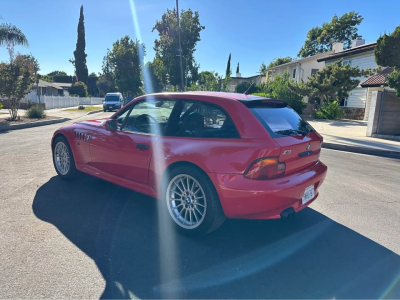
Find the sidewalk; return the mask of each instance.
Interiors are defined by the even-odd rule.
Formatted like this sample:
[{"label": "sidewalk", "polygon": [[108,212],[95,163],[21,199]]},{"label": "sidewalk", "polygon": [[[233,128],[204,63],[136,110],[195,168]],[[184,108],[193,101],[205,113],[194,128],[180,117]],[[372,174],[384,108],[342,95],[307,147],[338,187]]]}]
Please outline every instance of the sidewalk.
[{"label": "sidewalk", "polygon": [[343,120],[307,120],[324,138],[324,147],[327,148],[368,154],[400,158],[400,142],[368,137],[366,135],[367,121]]}]

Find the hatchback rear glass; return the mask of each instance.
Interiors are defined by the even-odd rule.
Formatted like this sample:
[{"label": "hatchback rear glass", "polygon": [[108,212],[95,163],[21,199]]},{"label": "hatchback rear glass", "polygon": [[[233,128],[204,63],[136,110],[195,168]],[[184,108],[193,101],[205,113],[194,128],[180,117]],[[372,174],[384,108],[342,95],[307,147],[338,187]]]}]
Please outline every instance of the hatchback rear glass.
[{"label": "hatchback rear glass", "polygon": [[105,98],[105,102],[119,102],[120,99],[118,95],[107,95]]},{"label": "hatchback rear glass", "polygon": [[313,131],[313,128],[305,121],[291,108],[287,106],[282,107],[276,106],[269,106],[261,107],[263,106],[258,106],[253,108],[249,108],[251,112],[255,115],[262,124],[269,132],[272,136],[277,137],[292,135],[296,135],[300,134],[305,135],[308,133]]}]

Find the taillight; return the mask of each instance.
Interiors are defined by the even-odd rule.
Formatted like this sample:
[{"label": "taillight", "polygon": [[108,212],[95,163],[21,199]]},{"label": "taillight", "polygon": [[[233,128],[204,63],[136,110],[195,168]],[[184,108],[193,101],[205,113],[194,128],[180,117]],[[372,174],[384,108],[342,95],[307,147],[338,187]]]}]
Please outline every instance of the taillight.
[{"label": "taillight", "polygon": [[284,162],[279,162],[278,157],[269,157],[265,158],[261,158],[253,162],[247,169],[244,174],[245,177],[249,179],[260,180],[268,179],[281,176],[285,173],[285,169],[286,167]]}]

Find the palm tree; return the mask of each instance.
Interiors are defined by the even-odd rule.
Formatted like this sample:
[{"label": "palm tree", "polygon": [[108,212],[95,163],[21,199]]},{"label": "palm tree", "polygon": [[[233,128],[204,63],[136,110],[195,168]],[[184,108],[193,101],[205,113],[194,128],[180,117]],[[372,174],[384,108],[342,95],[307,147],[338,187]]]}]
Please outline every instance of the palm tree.
[{"label": "palm tree", "polygon": [[3,46],[9,43],[21,45],[26,46],[28,46],[28,42],[25,36],[20,29],[15,26],[11,24],[5,23],[1,24],[0,25],[0,46]]}]

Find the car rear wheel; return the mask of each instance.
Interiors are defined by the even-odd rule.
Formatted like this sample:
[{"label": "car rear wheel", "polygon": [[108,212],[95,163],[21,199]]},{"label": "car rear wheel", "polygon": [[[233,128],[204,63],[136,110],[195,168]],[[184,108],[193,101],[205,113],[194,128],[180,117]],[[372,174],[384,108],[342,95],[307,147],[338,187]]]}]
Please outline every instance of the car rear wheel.
[{"label": "car rear wheel", "polygon": [[220,227],[226,218],[223,212],[218,195],[212,183],[208,177],[194,168],[184,166],[172,170],[164,184],[163,194],[167,209],[175,227],[181,232],[191,235],[203,235],[211,232]]},{"label": "car rear wheel", "polygon": [[57,137],[54,142],[53,147],[53,163],[56,171],[59,176],[64,179],[72,179],[76,177],[77,171],[71,149],[67,140],[63,137]]}]

